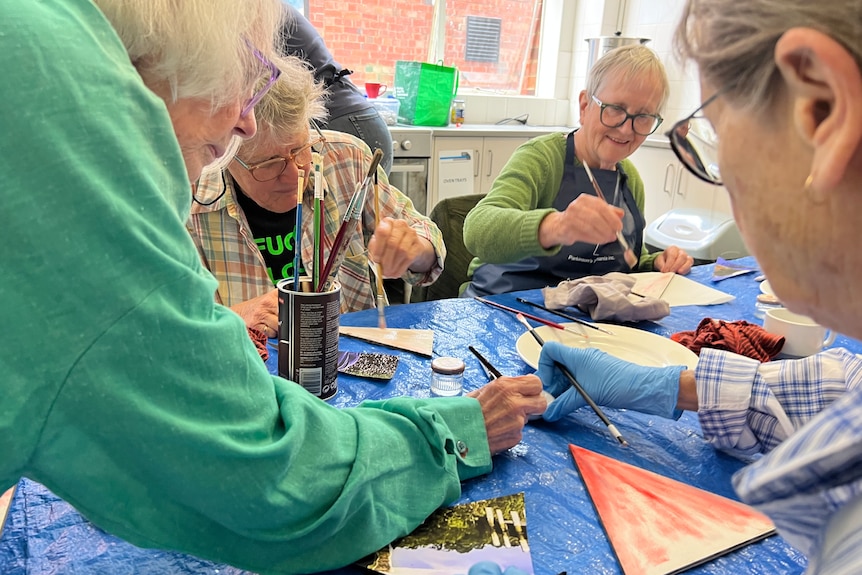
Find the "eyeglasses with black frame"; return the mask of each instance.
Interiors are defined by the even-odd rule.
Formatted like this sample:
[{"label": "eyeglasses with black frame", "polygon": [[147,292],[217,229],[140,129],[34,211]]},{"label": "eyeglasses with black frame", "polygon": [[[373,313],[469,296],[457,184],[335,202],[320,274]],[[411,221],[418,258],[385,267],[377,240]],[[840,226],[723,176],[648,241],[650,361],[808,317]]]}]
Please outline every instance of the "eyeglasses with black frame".
[{"label": "eyeglasses with black frame", "polygon": [[692,114],[676,123],[666,134],[673,150],[684,166],[694,175],[700,179],[714,185],[723,185],[718,163],[718,137],[711,123],[702,113],[703,109],[720,95],[722,91],[718,91],[709,98],[696,110]]},{"label": "eyeglasses with black frame", "polygon": [[618,105],[604,103],[594,95],[590,97],[600,108],[600,120],[603,125],[610,128],[617,128],[622,126],[631,118],[633,131],[637,134],[643,136],[650,136],[661,125],[663,118],[657,114],[629,114],[626,109]]},{"label": "eyeglasses with black frame", "polygon": [[235,155],[234,159],[237,163],[250,173],[255,180],[261,182],[270,181],[280,176],[284,171],[289,163],[293,162],[298,169],[303,169],[311,163],[313,148],[319,145],[326,145],[326,139],[316,124],[312,124],[316,136],[303,145],[290,151],[287,156],[276,156],[254,164],[249,165]]},{"label": "eyeglasses with black frame", "polygon": [[263,81],[263,84],[243,106],[240,116],[245,117],[253,110],[256,105],[272,87],[280,76],[281,70],[270,60],[265,56],[246,39],[246,43],[254,55],[263,65],[269,73],[269,78]]}]

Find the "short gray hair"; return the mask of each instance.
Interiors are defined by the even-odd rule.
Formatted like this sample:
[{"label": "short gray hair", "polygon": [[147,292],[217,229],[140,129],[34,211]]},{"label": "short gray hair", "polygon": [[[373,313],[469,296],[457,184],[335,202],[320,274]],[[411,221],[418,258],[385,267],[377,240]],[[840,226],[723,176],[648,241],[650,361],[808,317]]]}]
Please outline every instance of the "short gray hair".
[{"label": "short gray hair", "polygon": [[240,149],[244,156],[253,155],[256,150],[282,144],[288,138],[308,131],[311,122],[326,120],[326,111],[323,85],[315,81],[313,73],[306,62],[294,56],[284,56],[274,60],[282,72],[280,77],[255,108],[258,131],[254,137],[243,142]]},{"label": "short gray hair", "polygon": [[774,62],[774,49],[777,42],[786,31],[795,27],[813,28],[827,34],[845,46],[854,56],[858,64],[862,67],[862,0],[822,0],[818,3],[806,0],[688,0],[674,37],[675,52],[681,59],[695,61],[703,77],[733,101],[753,111],[761,111],[768,108],[777,96],[780,74]]},{"label": "short gray hair", "polygon": [[263,75],[263,67],[246,42],[251,43],[267,57],[274,54],[283,15],[280,0],[94,0],[123,42],[132,62],[147,83],[164,83],[169,86],[172,99],[198,98],[210,101],[215,108],[241,99]]},{"label": "short gray hair", "polygon": [[660,113],[668,101],[670,89],[665,67],[655,52],[646,46],[638,44],[634,45],[622,46],[611,50],[598,59],[589,72],[586,84],[586,91],[588,96],[596,96],[610,76],[621,72],[625,81],[645,75],[654,77],[661,85],[662,95],[658,110],[656,112]]}]

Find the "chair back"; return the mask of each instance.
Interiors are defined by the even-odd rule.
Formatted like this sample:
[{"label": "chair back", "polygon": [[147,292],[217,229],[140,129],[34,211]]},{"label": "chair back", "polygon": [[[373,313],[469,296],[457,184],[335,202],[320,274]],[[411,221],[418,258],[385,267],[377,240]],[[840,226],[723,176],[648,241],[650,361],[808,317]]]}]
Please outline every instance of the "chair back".
[{"label": "chair back", "polygon": [[416,302],[458,297],[460,286],[468,280],[467,273],[469,265],[474,256],[465,247],[463,237],[464,220],[472,208],[483,198],[485,194],[473,194],[443,199],[436,204],[429,215],[441,231],[447,251],[444,269],[439,278],[432,285],[413,288],[411,302]]}]

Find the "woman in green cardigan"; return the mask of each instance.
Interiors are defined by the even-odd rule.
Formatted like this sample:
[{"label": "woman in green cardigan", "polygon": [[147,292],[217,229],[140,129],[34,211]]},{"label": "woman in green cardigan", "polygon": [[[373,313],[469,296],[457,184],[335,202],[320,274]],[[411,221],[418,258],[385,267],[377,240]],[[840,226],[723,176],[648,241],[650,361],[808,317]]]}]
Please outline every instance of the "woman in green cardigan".
[{"label": "woman in green cardigan", "polygon": [[[561,280],[630,270],[616,235],[620,231],[637,256],[636,270],[689,273],[694,259],[674,245],[660,254],[648,254],[643,245],[644,217],[644,185],[637,171],[628,158],[663,121],[659,113],[668,98],[669,87],[664,67],[653,51],[641,45],[617,48],[604,56],[592,67],[585,90],[579,94],[581,128],[568,134],[556,133],[538,137],[519,147],[494,183],[490,193],[472,210],[465,221],[464,238],[467,249],[477,256],[470,265],[471,281],[461,295],[471,297],[557,285]],[[588,164],[607,202],[597,196],[583,165]]]}]

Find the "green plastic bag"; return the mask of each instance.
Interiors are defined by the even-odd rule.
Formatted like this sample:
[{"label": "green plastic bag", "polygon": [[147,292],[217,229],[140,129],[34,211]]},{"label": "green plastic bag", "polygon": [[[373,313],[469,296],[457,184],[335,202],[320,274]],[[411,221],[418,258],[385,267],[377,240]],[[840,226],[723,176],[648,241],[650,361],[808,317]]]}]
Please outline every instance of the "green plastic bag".
[{"label": "green plastic bag", "polygon": [[397,61],[395,72],[395,96],[400,102],[398,122],[405,124],[428,126],[446,126],[449,122],[450,105],[458,87],[458,70],[453,67],[415,61]]}]

